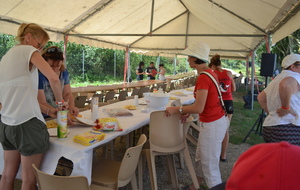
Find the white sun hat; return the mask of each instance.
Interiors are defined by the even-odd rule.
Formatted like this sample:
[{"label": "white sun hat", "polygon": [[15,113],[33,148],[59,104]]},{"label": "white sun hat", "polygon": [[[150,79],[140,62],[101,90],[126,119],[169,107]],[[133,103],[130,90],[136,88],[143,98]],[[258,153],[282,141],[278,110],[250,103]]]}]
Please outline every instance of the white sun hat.
[{"label": "white sun hat", "polygon": [[182,54],[190,56],[195,57],[204,61],[207,63],[209,63],[209,58],[210,48],[206,43],[200,42],[196,42],[187,47],[182,53]]},{"label": "white sun hat", "polygon": [[287,55],[282,61],[282,67],[286,69],[287,68],[293,64],[298,61],[300,62],[300,55],[298,54],[289,54],[291,55]]}]

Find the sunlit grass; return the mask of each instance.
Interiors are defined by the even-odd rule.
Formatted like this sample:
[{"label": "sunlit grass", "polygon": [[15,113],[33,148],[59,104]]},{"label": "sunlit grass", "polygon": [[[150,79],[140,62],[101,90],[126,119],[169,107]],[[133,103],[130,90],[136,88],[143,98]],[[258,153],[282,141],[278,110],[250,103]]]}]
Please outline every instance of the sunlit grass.
[{"label": "sunlit grass", "polygon": [[[254,102],[253,111],[250,109],[246,109],[243,107],[245,102],[244,103],[243,96],[248,93],[243,85],[238,91],[233,93],[234,100],[234,113],[231,121],[230,130],[230,142],[234,144],[241,144],[243,140],[261,114],[262,110],[257,101]],[[264,142],[262,138],[259,134],[255,134],[255,131],[252,131],[249,137],[246,141],[246,143],[248,143],[252,145]],[[256,129],[258,125],[255,125],[254,129]]]}]

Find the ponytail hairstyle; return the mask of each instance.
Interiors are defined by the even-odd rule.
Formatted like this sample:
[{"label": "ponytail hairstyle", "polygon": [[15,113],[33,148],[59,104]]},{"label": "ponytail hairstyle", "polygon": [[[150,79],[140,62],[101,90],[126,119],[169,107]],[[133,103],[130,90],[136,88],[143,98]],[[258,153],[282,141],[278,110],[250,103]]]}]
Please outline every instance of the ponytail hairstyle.
[{"label": "ponytail hairstyle", "polygon": [[216,66],[216,67],[221,66],[221,64],[220,55],[216,54],[211,58],[210,63],[210,64]]},{"label": "ponytail hairstyle", "polygon": [[47,32],[40,26],[34,23],[22,23],[19,28],[17,32],[17,37],[16,35],[15,40],[19,43],[21,43],[24,39],[24,38],[27,33],[31,33],[34,37],[43,39],[43,43],[45,43],[46,44],[49,40],[50,38]]}]

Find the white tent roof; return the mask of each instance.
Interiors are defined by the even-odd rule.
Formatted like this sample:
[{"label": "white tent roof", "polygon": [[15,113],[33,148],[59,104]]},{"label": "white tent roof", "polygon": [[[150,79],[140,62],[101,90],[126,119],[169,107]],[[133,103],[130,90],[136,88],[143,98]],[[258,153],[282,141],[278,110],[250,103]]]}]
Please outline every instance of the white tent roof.
[{"label": "white tent roof", "polygon": [[128,47],[132,50],[154,55],[158,53],[163,56],[174,54],[178,54],[193,41],[204,41],[211,47],[211,54],[219,53],[222,58],[245,59],[251,51],[260,45],[267,35],[273,35],[273,44],[298,29],[300,25],[300,15],[299,11],[300,5],[299,0],[88,0],[84,1],[76,0],[0,0],[0,32],[15,35],[20,23],[37,23],[48,30],[52,41],[63,40],[66,34],[69,41],[98,47],[122,49]]}]

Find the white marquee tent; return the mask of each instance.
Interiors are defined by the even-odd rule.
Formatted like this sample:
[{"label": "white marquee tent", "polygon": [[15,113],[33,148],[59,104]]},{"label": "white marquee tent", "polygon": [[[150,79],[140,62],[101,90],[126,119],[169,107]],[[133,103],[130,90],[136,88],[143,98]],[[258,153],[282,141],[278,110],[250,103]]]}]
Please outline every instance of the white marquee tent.
[{"label": "white marquee tent", "polygon": [[254,49],[258,47],[263,40],[270,39],[275,43],[298,29],[300,25],[299,0],[88,0],[84,1],[74,0],[0,0],[0,32],[15,35],[20,23],[36,23],[47,29],[51,36],[51,40],[55,41],[67,39],[71,42],[106,48],[121,49],[162,56],[178,54],[191,43],[195,41],[203,41],[210,45],[211,54],[219,53],[221,58],[240,59],[246,59]]}]

